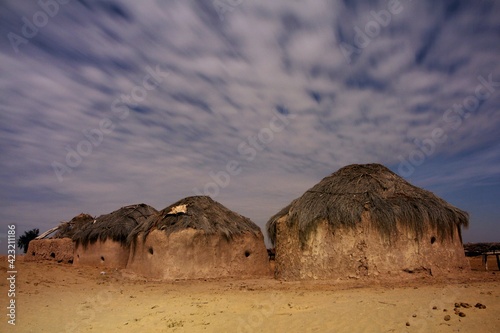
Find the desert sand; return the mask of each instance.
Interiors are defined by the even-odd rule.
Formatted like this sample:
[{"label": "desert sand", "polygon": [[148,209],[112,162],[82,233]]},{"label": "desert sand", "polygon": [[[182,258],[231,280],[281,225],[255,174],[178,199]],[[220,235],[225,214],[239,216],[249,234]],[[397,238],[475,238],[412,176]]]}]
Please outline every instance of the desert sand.
[{"label": "desert sand", "polygon": [[[16,326],[7,324],[7,259],[1,256],[0,271],[2,275],[0,289],[3,311],[0,332],[288,332],[500,332],[500,273],[492,256],[488,272],[483,270],[479,257],[471,260],[471,273],[450,277],[416,277],[383,282],[354,280],[299,282],[278,281],[271,278],[248,280],[228,279],[161,282],[143,280],[126,271],[105,269],[96,267],[76,267],[69,264],[48,261],[24,262],[21,255],[16,262]],[[459,309],[465,316],[454,314],[455,303],[465,303]],[[475,308],[476,303],[482,303],[486,308]]]}]

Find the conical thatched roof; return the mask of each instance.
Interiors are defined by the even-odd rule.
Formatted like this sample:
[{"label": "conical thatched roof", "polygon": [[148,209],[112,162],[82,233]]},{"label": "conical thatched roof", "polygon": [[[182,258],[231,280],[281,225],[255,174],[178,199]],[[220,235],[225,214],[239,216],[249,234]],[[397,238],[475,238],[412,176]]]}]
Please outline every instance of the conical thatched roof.
[{"label": "conical thatched roof", "polygon": [[138,225],[157,212],[157,210],[152,207],[142,203],[123,207],[109,214],[99,216],[94,222],[79,230],[74,234],[73,239],[78,244],[85,246],[98,240],[103,241],[109,238],[115,241],[126,245],[126,240],[130,232]]},{"label": "conical thatched roof", "polygon": [[68,222],[63,222],[59,227],[56,234],[55,233],[54,238],[72,238],[77,231],[85,227],[90,224],[94,221],[94,217],[88,214],[81,213],[73,218]]},{"label": "conical thatched roof", "polygon": [[288,223],[298,225],[302,243],[306,240],[310,232],[315,229],[319,222],[326,220],[332,228],[352,228],[361,222],[362,212],[367,211],[374,226],[382,234],[389,237],[396,231],[396,221],[412,230],[420,237],[428,227],[436,227],[440,239],[453,235],[454,229],[458,226],[468,226],[468,214],[443,200],[430,192],[412,185],[381,164],[367,164],[365,165],[350,165],[342,168],[325,178],[271,218],[267,224],[268,234],[274,245],[276,234],[276,223],[282,217],[288,214]]},{"label": "conical thatched roof", "polygon": [[203,230],[207,234],[219,234],[227,239],[231,239],[233,236],[248,232],[252,232],[256,234],[260,234],[260,228],[249,219],[234,212],[207,196],[191,196],[183,199],[167,207],[141,225],[139,225],[129,234],[129,243],[135,243],[136,238],[139,233],[143,232],[143,240],[153,230],[162,230],[169,234],[190,228],[199,230]]}]

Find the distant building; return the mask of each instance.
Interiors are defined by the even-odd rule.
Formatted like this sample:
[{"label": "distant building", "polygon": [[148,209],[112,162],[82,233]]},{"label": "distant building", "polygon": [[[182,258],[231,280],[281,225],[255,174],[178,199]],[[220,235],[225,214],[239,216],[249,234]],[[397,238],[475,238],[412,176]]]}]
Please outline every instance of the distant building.
[{"label": "distant building", "polygon": [[[33,240],[30,241],[25,257],[24,261],[50,260],[67,263],[73,263],[74,257],[74,245],[72,238],[75,232],[80,229],[93,222],[94,218],[87,214],[82,213],[72,219],[68,222],[63,222],[56,227],[48,230]],[[55,233],[53,237],[49,236],[54,233]]]}]

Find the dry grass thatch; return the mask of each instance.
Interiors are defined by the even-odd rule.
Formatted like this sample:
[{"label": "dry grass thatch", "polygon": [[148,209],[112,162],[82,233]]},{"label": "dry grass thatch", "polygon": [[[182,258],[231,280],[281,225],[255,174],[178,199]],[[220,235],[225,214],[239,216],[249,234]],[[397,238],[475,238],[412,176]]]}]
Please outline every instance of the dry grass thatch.
[{"label": "dry grass thatch", "polygon": [[108,214],[99,216],[94,222],[79,230],[72,237],[73,241],[84,246],[94,243],[99,240],[104,241],[109,238],[126,246],[126,241],[129,234],[135,227],[153,215],[157,213],[157,210],[152,207],[145,204],[137,204],[135,205],[126,206]]},{"label": "dry grass thatch", "polygon": [[342,168],[324,179],[286,207],[268,221],[267,228],[268,234],[274,245],[276,237],[276,223],[282,217],[288,214],[288,225],[297,224],[300,231],[300,237],[303,245],[311,231],[315,229],[319,222],[326,220],[333,229],[342,227],[351,228],[355,227],[361,220],[362,212],[367,211],[373,224],[381,234],[389,238],[396,230],[396,222],[415,232],[419,240],[428,226],[438,229],[438,238],[453,237],[454,228],[462,226],[468,227],[468,214],[443,200],[432,193],[412,185],[381,164],[367,164],[365,165],[350,165]]},{"label": "dry grass thatch", "polygon": [[82,213],[76,216],[68,222],[64,222],[60,224],[56,233],[53,238],[72,238],[77,231],[92,223],[95,219],[91,215]]},{"label": "dry grass thatch", "polygon": [[162,230],[169,234],[190,228],[203,231],[207,234],[219,234],[229,240],[234,236],[248,232],[251,232],[257,235],[261,233],[260,228],[249,219],[234,212],[207,196],[191,196],[183,199],[167,207],[141,225],[138,225],[129,235],[128,242],[134,244],[139,234],[143,232],[143,239],[145,240],[148,234],[153,230]]}]

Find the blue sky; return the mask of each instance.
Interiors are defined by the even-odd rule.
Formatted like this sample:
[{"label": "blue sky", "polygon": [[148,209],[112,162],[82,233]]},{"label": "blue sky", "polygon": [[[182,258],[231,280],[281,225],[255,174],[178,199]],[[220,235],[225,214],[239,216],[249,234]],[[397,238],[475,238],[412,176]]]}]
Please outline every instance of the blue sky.
[{"label": "blue sky", "polygon": [[16,223],[19,234],[36,226],[43,231],[82,212],[97,216],[129,204],[144,202],[160,209],[186,196],[205,193],[263,227],[268,218],[327,175],[350,163],[382,163],[414,184],[431,191],[470,213],[470,228],[464,232],[464,241],[500,241],[498,210],[500,194],[500,3],[493,1],[260,1],[238,0],[200,1],[10,1],[0,2],[0,160],[2,244],[9,224]]}]

